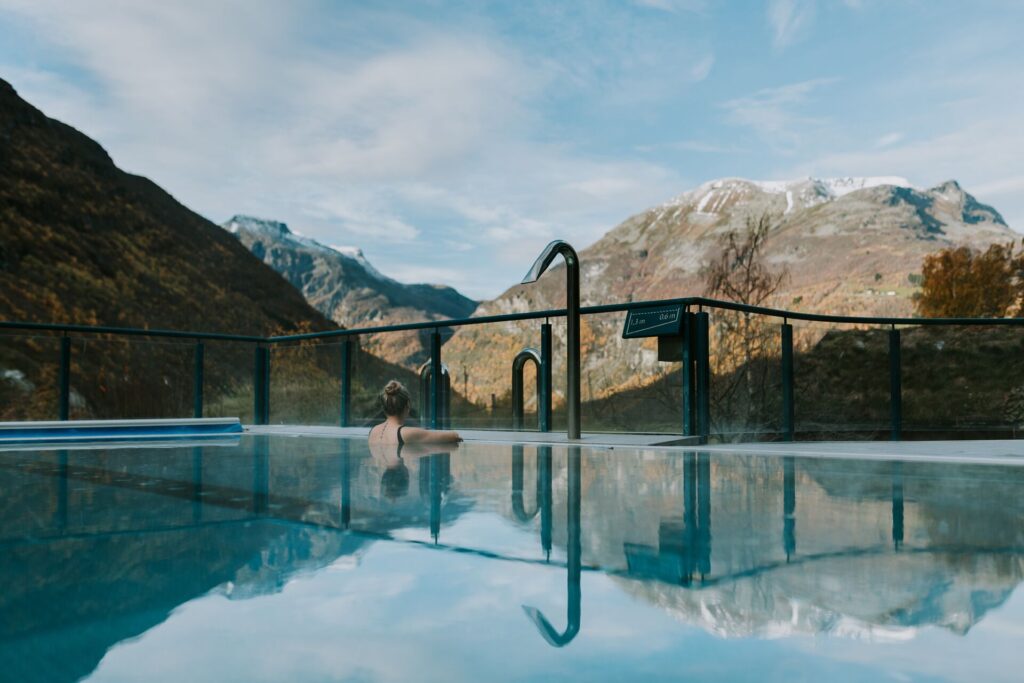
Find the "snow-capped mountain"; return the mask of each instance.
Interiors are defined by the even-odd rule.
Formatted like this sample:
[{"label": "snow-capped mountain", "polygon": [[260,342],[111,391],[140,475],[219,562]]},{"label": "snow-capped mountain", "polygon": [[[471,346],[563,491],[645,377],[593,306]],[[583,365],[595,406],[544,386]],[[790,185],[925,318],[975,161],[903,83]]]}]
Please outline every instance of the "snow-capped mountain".
[{"label": "snow-capped mountain", "polygon": [[[404,284],[384,275],[371,265],[359,248],[344,246],[329,246],[290,230],[285,223],[237,214],[221,226],[237,237],[253,254],[280,273],[300,291],[311,305],[342,326],[349,328],[461,317],[471,315],[477,303],[448,286],[425,284]],[[388,360],[412,367],[426,358],[424,336],[419,334],[391,334],[369,337],[367,346]]]},{"label": "snow-capped mountain", "polygon": [[[912,295],[924,255],[952,245],[982,246],[1019,239],[995,209],[979,202],[953,180],[922,190],[897,177],[851,177],[784,181],[757,181],[729,178],[711,181],[625,220],[580,254],[583,271],[581,287],[585,305],[705,294],[700,268],[718,252],[720,236],[731,228],[742,229],[747,218],[767,213],[773,216],[773,228],[765,245],[765,261],[774,269],[788,271],[788,277],[773,303],[784,308],[841,314],[902,315],[912,313]],[[624,345],[618,335],[622,316],[597,316],[588,321],[595,340],[588,352],[591,379],[587,389],[595,398],[616,391],[659,368],[654,351],[637,344]],[[517,349],[535,342],[528,332],[482,326],[460,330],[444,350],[451,363],[480,368],[469,386],[471,400],[507,390],[506,364],[497,364],[490,372],[475,356],[481,349],[502,348]],[[532,286],[516,286],[478,308],[477,315],[563,307],[564,291],[560,275],[554,273]]]},{"label": "snow-capped mountain", "polygon": [[874,177],[849,177],[818,179],[806,178],[787,181],[758,181],[735,178],[720,179],[708,182],[665,203],[666,208],[696,203],[696,213],[715,215],[719,208],[729,203],[731,198],[755,191],[773,195],[784,195],[786,200],[785,213],[789,213],[795,208],[807,208],[833,200],[855,191],[881,186],[914,187],[904,178],[893,176]]}]

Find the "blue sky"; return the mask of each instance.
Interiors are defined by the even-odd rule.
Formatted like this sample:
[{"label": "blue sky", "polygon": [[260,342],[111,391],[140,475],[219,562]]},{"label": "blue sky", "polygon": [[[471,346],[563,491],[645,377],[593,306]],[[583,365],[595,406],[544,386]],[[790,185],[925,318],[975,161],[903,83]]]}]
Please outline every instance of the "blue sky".
[{"label": "blue sky", "polygon": [[1024,2],[891,0],[660,0],[564,2],[189,2],[0,0],[0,75],[36,106],[99,140],[123,169],[150,177],[195,210],[219,224],[238,212],[276,219],[328,244],[361,246],[378,269],[401,280],[445,282],[475,297],[492,297],[519,279],[543,245],[556,236],[585,247],[628,216],[713,178],[732,176],[765,179],[846,175],[900,175],[923,187],[954,177],[979,199],[994,205],[1014,228],[1024,228],[1024,55],[1018,47],[1024,22]]}]

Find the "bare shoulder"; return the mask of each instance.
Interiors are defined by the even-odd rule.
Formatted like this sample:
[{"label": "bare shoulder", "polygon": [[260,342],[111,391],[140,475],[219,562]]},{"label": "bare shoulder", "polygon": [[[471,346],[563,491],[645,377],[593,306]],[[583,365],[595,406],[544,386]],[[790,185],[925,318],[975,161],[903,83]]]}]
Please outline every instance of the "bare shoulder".
[{"label": "bare shoulder", "polygon": [[413,426],[402,426],[402,436],[404,441],[412,441],[423,440],[431,433],[430,430],[425,429]]}]

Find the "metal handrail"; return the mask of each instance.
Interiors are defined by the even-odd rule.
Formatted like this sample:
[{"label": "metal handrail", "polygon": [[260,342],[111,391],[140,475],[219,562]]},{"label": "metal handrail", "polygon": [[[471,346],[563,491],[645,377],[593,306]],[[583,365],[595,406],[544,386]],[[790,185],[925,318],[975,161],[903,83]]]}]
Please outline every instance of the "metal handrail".
[{"label": "metal handrail", "polygon": [[[286,342],[404,331],[565,317],[567,313],[565,308],[465,318],[445,319],[390,325],[340,329],[289,335],[262,336],[192,331],[9,321],[0,321],[0,329],[106,334],[216,340],[274,344]],[[854,316],[809,313],[745,304],[702,297],[684,297],[586,306],[581,307],[580,312],[585,315],[620,312],[634,309],[679,304],[683,306],[730,310],[789,320],[845,324],[870,324],[888,326],[946,325],[951,326],[1007,326],[1024,325],[1024,318],[930,318],[908,317]]]},{"label": "metal handrail", "polygon": [[142,336],[213,340],[264,343],[269,342],[272,338],[258,336],[174,330],[81,325],[77,324],[59,324],[9,321],[0,321],[0,329],[29,330],[60,332],[67,333],[71,332],[89,334],[109,334],[129,336]]},{"label": "metal handrail", "polygon": [[544,390],[543,384],[544,370],[544,363],[540,352],[532,348],[525,348],[518,353],[513,360],[512,369],[512,401],[513,423],[514,429],[522,429],[524,420],[525,410],[524,371],[526,363],[531,361],[535,364],[536,380],[536,387],[538,422],[541,423],[539,429],[544,432],[543,424],[544,419],[542,403]]}]

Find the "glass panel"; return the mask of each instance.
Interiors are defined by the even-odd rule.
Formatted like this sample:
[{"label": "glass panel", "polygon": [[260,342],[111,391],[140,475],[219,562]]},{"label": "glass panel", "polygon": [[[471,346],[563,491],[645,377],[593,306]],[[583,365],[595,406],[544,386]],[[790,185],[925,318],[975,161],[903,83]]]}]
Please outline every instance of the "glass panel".
[{"label": "glass panel", "polygon": [[962,438],[1009,437],[1024,424],[1024,365],[1020,361],[1024,352],[1024,329],[1010,326],[960,326],[956,327],[922,326],[905,328],[901,332],[903,404],[903,429],[905,438]]},{"label": "glass panel", "polygon": [[888,351],[888,331],[883,329],[867,329],[850,326],[799,322],[794,325],[794,405],[797,439],[860,439],[887,438],[890,426]]},{"label": "glass panel", "polygon": [[270,393],[270,423],[279,424],[339,425],[340,417],[340,380],[342,344],[337,342],[325,342],[314,341],[295,344],[278,344],[271,346]]},{"label": "glass panel", "polygon": [[[364,348],[369,339],[365,338],[353,339],[352,371],[353,375],[351,386],[352,397],[351,424],[368,426],[380,422],[383,417],[378,397],[384,386],[391,380],[397,380],[403,383],[409,391],[413,403],[412,414],[415,419],[419,417],[418,392],[418,377],[413,369],[394,364],[375,356]],[[373,345],[379,349],[382,343],[387,348],[403,348],[417,344],[415,333],[397,331],[395,340],[385,343],[377,340]]]},{"label": "glass panel", "polygon": [[97,336],[72,337],[70,391],[70,419],[115,419],[188,417],[192,415],[193,393],[194,344],[189,342],[147,340],[143,338],[109,338]]},{"label": "glass panel", "polygon": [[60,337],[56,335],[28,335],[4,331],[0,333],[0,421],[33,420],[53,420],[58,418],[58,387],[60,344]]},{"label": "glass panel", "polygon": [[245,424],[252,424],[254,415],[253,379],[255,344],[242,342],[206,341],[204,345],[204,417],[237,417]]},{"label": "glass panel", "polygon": [[582,426],[584,431],[603,432],[682,433],[682,391],[680,362],[659,362],[658,357],[658,338],[622,339],[621,334],[626,313],[617,312],[583,316],[581,324],[581,366]]},{"label": "glass panel", "polygon": [[710,316],[709,342],[711,373],[711,433],[723,441],[746,441],[777,437],[781,429],[781,319],[724,310],[712,310]]}]

